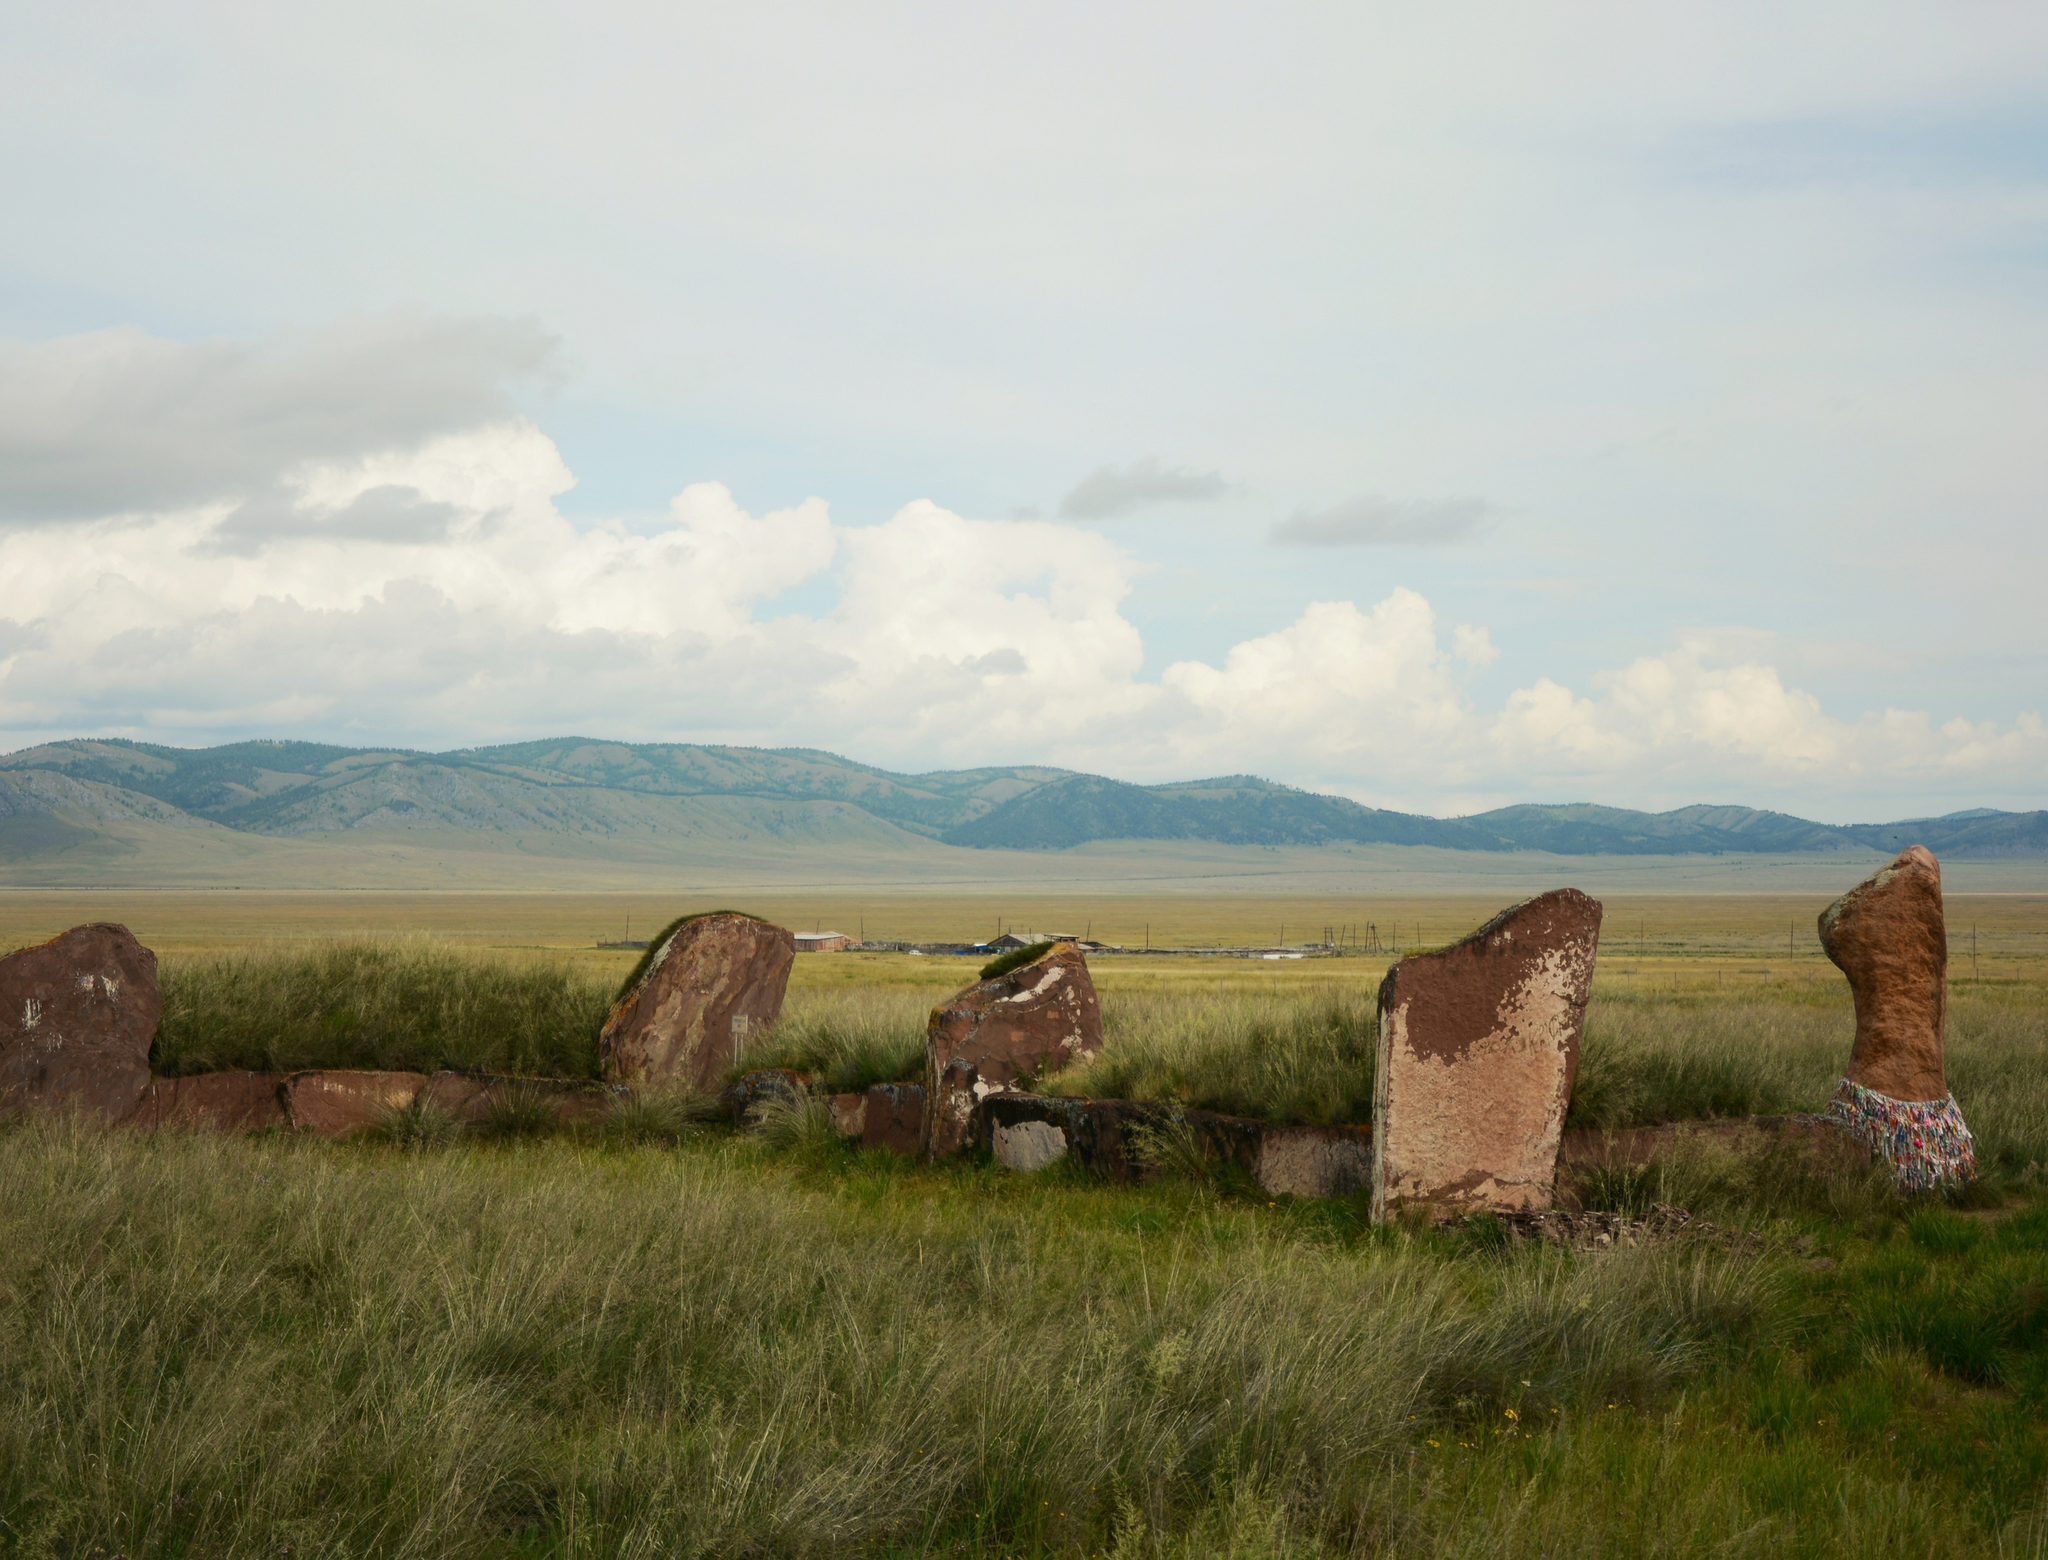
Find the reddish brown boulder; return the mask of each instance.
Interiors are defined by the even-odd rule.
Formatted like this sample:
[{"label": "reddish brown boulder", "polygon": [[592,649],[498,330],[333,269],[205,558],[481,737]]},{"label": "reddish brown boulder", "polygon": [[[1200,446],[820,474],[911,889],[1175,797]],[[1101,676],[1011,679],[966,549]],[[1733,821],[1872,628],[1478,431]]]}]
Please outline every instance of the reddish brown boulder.
[{"label": "reddish brown boulder", "polygon": [[1391,969],[1380,987],[1372,1182],[1374,1218],[1383,1219],[1402,1203],[1420,1202],[1457,1212],[1548,1207],[1552,1201],[1560,1136],[1572,1093],[1603,908],[1578,890],[1561,888],[1511,908],[1449,949],[1405,958]]},{"label": "reddish brown boulder", "polygon": [[285,1127],[289,1124],[284,1101],[284,1074],[224,1071],[182,1077],[153,1079],[138,1110],[129,1118],[130,1125],[142,1128],[218,1132],[243,1132]]},{"label": "reddish brown boulder", "polygon": [[919,1084],[888,1083],[871,1086],[867,1091],[861,1118],[860,1144],[866,1148],[884,1148],[907,1155],[917,1155],[922,1149],[926,1090]]},{"label": "reddish brown boulder", "polygon": [[1100,1006],[1083,955],[1074,943],[1061,943],[1033,962],[970,987],[933,1012],[928,1026],[924,1148],[936,1158],[954,1154],[968,1145],[978,1102],[1094,1055],[1102,1045]]},{"label": "reddish brown boulder", "polygon": [[640,971],[614,1005],[600,1035],[599,1048],[607,1079],[643,1083],[682,1083],[709,1090],[734,1063],[747,1041],[778,1020],[795,954],[794,940],[787,930],[744,914],[721,912],[682,919],[652,941]]},{"label": "reddish brown boulder", "polygon": [[411,1108],[428,1082],[423,1074],[411,1072],[359,1071],[309,1071],[290,1075],[285,1082],[285,1100],[290,1123],[296,1129],[335,1137],[379,1126],[393,1113]]},{"label": "reddish brown boulder", "polygon": [[1917,844],[1822,911],[1818,927],[1822,948],[1850,980],[1856,1015],[1856,1035],[1846,1078],[1867,1089],[1899,1101],[1936,1101],[1946,1098],[1944,1031],[1947,949],[1939,863],[1932,853]]},{"label": "reddish brown boulder", "polygon": [[159,1023],[162,1005],[154,953],[141,945],[123,925],[94,923],[74,928],[41,945],[20,950],[0,960],[0,1116],[38,1107],[65,1107],[109,1123],[125,1119],[137,1109],[149,1084],[149,1051]]}]

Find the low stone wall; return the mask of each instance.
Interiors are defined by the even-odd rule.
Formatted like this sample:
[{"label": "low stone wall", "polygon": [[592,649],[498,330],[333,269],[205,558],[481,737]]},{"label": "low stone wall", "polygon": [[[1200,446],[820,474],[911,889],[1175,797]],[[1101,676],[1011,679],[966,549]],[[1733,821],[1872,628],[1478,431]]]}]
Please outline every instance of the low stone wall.
[{"label": "low stone wall", "polygon": [[485,1123],[502,1101],[541,1102],[562,1124],[600,1120],[625,1090],[619,1086],[573,1080],[483,1075],[356,1070],[310,1070],[288,1073],[229,1071],[151,1080],[140,1103],[124,1124],[144,1130],[235,1131],[286,1129],[340,1137],[379,1126],[393,1114],[418,1107],[439,1111],[461,1124]]},{"label": "low stone wall", "polygon": [[1269,1194],[1322,1197],[1345,1195],[1370,1185],[1372,1129],[1360,1126],[1273,1126],[1259,1120],[1142,1101],[1085,1099],[1001,1093],[985,1099],[977,1109],[975,1136],[1001,1164],[1028,1173],[1069,1158],[1090,1175],[1121,1185],[1143,1180],[1149,1172],[1139,1148],[1146,1133],[1185,1133],[1186,1141],[1209,1163],[1236,1165]]}]

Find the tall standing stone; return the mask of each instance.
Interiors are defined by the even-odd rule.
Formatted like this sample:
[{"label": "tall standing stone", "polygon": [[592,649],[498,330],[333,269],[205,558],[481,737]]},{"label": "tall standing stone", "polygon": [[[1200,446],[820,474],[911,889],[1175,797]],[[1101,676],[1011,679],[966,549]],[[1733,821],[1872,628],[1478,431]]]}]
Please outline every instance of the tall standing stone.
[{"label": "tall standing stone", "polygon": [[713,1088],[751,1038],[778,1020],[795,954],[794,938],[788,930],[740,913],[719,912],[684,919],[664,931],[651,945],[643,967],[614,1004],[599,1037],[599,1051],[607,1080]]},{"label": "tall standing stone", "polygon": [[1601,904],[1575,889],[1559,889],[1510,908],[1456,945],[1399,961],[1381,983],[1373,1137],[1373,1216],[1383,1220],[1402,1203],[1426,1203],[1454,1212],[1548,1207],[1552,1201],[1559,1145],[1574,1083],[1602,916]]},{"label": "tall standing stone", "polygon": [[1034,962],[970,986],[933,1012],[928,1025],[924,1150],[935,1158],[957,1153],[970,1142],[976,1104],[991,1094],[1013,1091],[1020,1080],[1047,1075],[1096,1054],[1103,1044],[1100,1005],[1079,946],[1060,942]]},{"label": "tall standing stone", "polygon": [[155,955],[120,924],[94,923],[75,927],[46,943],[0,958],[0,1115],[38,1107],[66,1107],[106,1122],[125,1120],[138,1108],[149,1085],[149,1051],[158,1027],[162,1006]]},{"label": "tall standing stone", "polygon": [[1938,859],[1923,846],[1915,845],[1822,911],[1818,922],[1821,947],[1849,979],[1855,1006],[1856,1032],[1849,1065],[1828,1113],[1891,1165],[1900,1184],[1916,1189],[1974,1176],[1974,1146],[1945,1081],[1946,931]]}]

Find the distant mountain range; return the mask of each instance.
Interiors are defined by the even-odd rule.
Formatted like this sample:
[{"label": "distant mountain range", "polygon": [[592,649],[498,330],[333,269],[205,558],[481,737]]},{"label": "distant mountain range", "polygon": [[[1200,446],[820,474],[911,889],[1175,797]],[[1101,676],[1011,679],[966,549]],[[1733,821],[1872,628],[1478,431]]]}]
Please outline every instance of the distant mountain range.
[{"label": "distant mountain range", "polygon": [[113,739],[52,742],[0,758],[0,855],[18,859],[86,838],[108,820],[221,825],[244,834],[290,838],[359,830],[564,837],[561,843],[627,836],[859,840],[875,846],[907,835],[973,849],[1057,851],[1100,840],[1201,841],[1259,847],[1359,843],[1431,846],[1478,852],[1540,851],[1574,855],[1675,855],[1893,851],[1915,842],[1956,858],[2048,857],[2048,811],[2009,813],[1983,809],[1891,823],[1833,826],[1752,808],[1697,806],[1656,814],[1590,805],[1515,806],[1452,820],[1388,811],[1243,775],[1147,787],[1036,765],[899,775],[817,751],[567,739],[434,753],[265,740],[192,750]]}]

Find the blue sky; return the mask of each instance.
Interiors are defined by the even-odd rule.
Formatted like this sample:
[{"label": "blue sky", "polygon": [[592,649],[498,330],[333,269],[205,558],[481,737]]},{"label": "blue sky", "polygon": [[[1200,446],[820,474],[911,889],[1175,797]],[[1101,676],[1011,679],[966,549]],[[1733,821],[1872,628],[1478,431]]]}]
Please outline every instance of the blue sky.
[{"label": "blue sky", "polygon": [[1441,813],[1510,800],[1747,801],[1838,819],[2045,801],[2048,565],[2048,15],[2031,6],[862,7],[357,6],[326,12],[24,4],[0,22],[0,725],[11,744],[96,731],[187,743],[258,734],[453,745],[554,732],[829,746],[893,766],[1055,761],[1143,780],[1238,769]]}]

